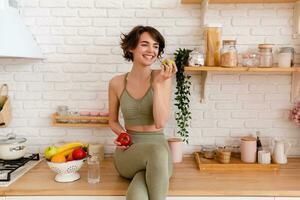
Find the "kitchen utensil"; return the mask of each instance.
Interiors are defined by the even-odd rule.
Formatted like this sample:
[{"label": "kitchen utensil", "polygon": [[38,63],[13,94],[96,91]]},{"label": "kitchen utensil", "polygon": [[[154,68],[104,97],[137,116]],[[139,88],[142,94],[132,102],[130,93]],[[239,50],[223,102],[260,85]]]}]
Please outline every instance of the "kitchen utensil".
[{"label": "kitchen utensil", "polygon": [[252,136],[241,137],[241,160],[244,162],[248,163],[252,163],[256,162],[257,144],[256,138]]},{"label": "kitchen utensil", "polygon": [[77,180],[80,178],[80,174],[77,172],[82,166],[83,165],[86,158],[79,160],[75,160],[62,163],[47,162],[48,165],[51,170],[57,173],[57,174],[55,177],[55,181],[60,182],[72,182]]},{"label": "kitchen utensil", "polygon": [[26,152],[26,143],[27,139],[25,138],[15,138],[17,137],[13,134],[8,134],[6,139],[1,139],[0,142],[0,159],[7,160],[13,160],[18,159],[24,156]]},{"label": "kitchen utensil", "polygon": [[275,140],[271,143],[275,144],[273,146],[273,151],[272,158],[273,162],[280,164],[286,164],[287,162],[287,155],[289,150],[291,146],[291,143],[288,142],[283,140]]}]

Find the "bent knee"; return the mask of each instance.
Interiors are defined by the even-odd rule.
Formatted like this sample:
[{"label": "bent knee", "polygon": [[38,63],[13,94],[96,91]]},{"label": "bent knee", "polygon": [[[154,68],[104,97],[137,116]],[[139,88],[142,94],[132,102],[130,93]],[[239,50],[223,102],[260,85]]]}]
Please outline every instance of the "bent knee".
[{"label": "bent knee", "polygon": [[150,144],[149,147],[148,151],[149,155],[150,155],[156,158],[159,157],[164,157],[168,158],[168,151],[166,147],[162,144]]}]

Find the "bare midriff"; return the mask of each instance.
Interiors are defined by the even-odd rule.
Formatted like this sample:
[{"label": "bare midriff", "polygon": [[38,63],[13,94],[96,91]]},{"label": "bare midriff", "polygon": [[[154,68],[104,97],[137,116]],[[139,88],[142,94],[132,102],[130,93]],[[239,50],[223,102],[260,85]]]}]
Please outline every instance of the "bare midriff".
[{"label": "bare midriff", "polygon": [[158,132],[164,130],[162,129],[157,129],[154,124],[152,125],[145,125],[133,126],[125,125],[125,129],[130,131],[139,132]]}]

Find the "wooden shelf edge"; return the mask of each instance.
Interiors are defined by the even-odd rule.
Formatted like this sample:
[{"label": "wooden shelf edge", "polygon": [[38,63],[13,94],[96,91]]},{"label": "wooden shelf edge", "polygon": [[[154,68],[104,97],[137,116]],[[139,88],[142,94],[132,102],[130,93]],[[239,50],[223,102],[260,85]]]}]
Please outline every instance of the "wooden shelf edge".
[{"label": "wooden shelf edge", "polygon": [[107,124],[99,124],[83,123],[58,123],[54,122],[53,121],[52,126],[59,127],[73,127],[88,128],[96,128],[105,127],[109,127],[109,125]]},{"label": "wooden shelf edge", "polygon": [[186,72],[194,72],[209,71],[228,72],[265,72],[284,73],[291,73],[295,71],[297,72],[300,71],[300,68],[298,67],[289,68],[273,67],[269,68],[255,67],[237,67],[233,68],[221,67],[208,67],[204,66],[200,67],[187,66],[184,68]]},{"label": "wooden shelf edge", "polygon": [[56,113],[54,113],[53,115],[52,113],[52,118],[55,119],[71,120],[107,120],[110,118],[107,116],[104,117],[100,116],[60,116]]},{"label": "wooden shelf edge", "polygon": [[[210,0],[209,3],[212,4],[223,4],[232,3],[230,4],[239,3],[294,3],[298,0]],[[181,0],[181,3],[184,4],[199,4],[203,1],[201,0]]]}]

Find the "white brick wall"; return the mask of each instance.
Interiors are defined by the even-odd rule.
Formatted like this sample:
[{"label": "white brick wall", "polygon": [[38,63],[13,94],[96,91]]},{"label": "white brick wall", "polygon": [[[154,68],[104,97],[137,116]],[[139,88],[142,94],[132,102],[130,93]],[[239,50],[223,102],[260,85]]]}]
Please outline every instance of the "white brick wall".
[{"label": "white brick wall", "polygon": [[[58,105],[64,104],[75,110],[108,110],[107,91],[108,82],[114,75],[126,72],[130,69],[130,64],[122,59],[122,52],[119,46],[120,33],[129,31],[132,27],[139,24],[155,26],[165,36],[167,44],[166,50],[167,54],[172,54],[177,48],[192,48],[198,45],[203,45],[202,31],[200,27],[200,5],[182,5],[179,0],[71,0],[18,0],[23,20],[34,35],[46,58],[41,61],[35,61],[20,59],[0,59],[0,81],[9,85],[13,112],[13,120],[9,127],[0,129],[0,135],[3,136],[12,131],[23,137],[28,137],[31,151],[43,150],[44,146],[64,141],[81,140],[87,142],[101,142],[106,144],[105,153],[112,153],[114,136],[109,128],[94,129],[80,128],[58,128],[50,126],[50,116],[55,110]],[[291,75],[243,73],[208,73],[206,89],[207,104],[200,104],[200,75],[192,75],[191,107],[193,118],[190,129],[190,145],[185,145],[186,153],[200,148],[200,144],[224,144],[238,141],[239,137],[260,131],[265,146],[269,145],[272,138],[277,137],[286,138],[294,144],[291,154],[300,156],[300,129],[287,120],[288,110],[290,106],[289,95],[291,84]],[[236,38],[239,50],[256,47],[258,43],[271,42],[278,46],[294,46],[296,50],[296,61],[300,63],[300,42],[291,38],[292,30],[293,3],[282,4],[218,4],[210,5],[207,14],[207,22],[218,22],[223,23],[223,38]],[[174,118],[171,118],[166,129],[166,135],[172,136],[176,131]]]}]

